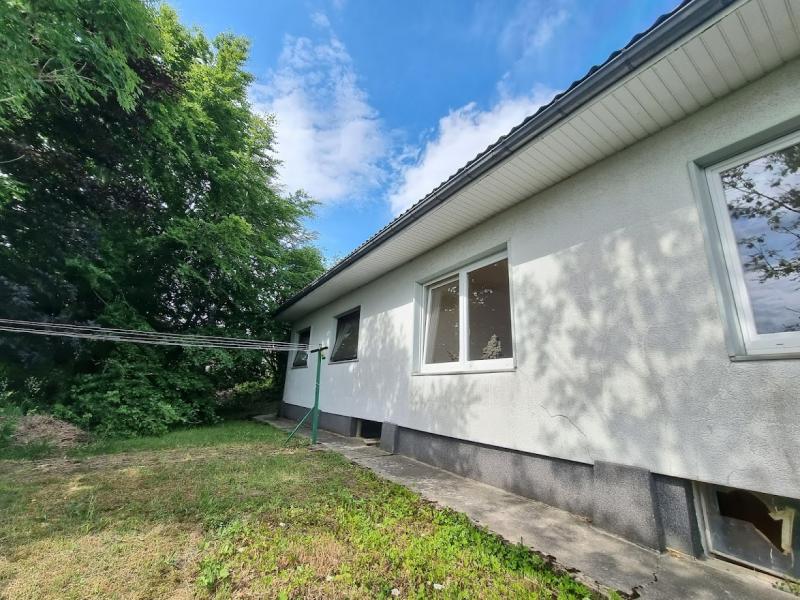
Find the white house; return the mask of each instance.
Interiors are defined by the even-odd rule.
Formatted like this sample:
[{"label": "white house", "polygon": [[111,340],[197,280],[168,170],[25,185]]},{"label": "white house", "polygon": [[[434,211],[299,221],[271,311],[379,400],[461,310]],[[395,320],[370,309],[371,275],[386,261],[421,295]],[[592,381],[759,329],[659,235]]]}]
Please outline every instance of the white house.
[{"label": "white house", "polygon": [[[293,324],[293,340],[331,346],[322,369],[321,426],[350,435],[379,436],[383,447],[591,518],[595,524],[645,546],[733,560],[784,576],[800,576],[800,375],[800,0],[701,0],[685,2],[487,149],[282,307],[278,317]],[[295,419],[313,404],[314,373],[303,354],[290,357],[281,411]]]}]

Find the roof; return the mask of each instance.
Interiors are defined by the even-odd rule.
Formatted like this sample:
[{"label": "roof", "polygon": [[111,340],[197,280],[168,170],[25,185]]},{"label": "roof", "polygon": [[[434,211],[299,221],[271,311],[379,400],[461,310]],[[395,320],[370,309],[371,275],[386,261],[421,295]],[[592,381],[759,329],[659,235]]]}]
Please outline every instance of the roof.
[{"label": "roof", "polygon": [[[641,67],[736,3],[735,0],[684,0],[673,10],[661,16],[646,30],[637,34],[621,49],[611,54],[603,63],[591,67],[585,75],[574,82],[565,90],[479,154],[423,198],[393,220],[323,274],[279,307],[277,314],[286,319],[293,318],[286,312],[298,313],[290,309],[308,297],[416,223],[426,215],[444,204],[460,191],[478,181],[531,142],[570,118],[580,109]],[[368,282],[357,279],[347,285],[352,289]],[[739,1],[739,6],[759,3],[763,0]],[[384,272],[396,267],[400,264],[388,265]],[[419,255],[429,248],[420,247]],[[313,302],[305,310],[314,309]],[[784,51],[780,57],[785,63]]]}]

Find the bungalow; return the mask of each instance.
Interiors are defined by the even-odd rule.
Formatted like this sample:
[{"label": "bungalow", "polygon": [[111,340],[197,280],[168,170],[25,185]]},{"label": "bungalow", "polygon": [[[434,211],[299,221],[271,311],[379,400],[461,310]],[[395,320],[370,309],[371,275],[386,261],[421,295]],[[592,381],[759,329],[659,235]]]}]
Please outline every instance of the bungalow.
[{"label": "bungalow", "polygon": [[[783,576],[800,577],[800,283],[800,0],[687,0],[532,115],[281,307],[278,317],[293,324],[293,341],[330,346],[322,373],[321,426],[349,435],[380,437],[381,447],[585,516],[598,526],[646,547],[730,560]],[[290,356],[281,412],[299,419],[313,402],[314,371],[303,353]]]}]

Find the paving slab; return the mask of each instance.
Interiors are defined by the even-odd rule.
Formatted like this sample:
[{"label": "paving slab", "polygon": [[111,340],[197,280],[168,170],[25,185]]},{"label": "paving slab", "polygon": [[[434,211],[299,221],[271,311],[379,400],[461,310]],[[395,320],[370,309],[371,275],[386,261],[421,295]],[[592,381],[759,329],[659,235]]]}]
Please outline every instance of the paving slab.
[{"label": "paving slab", "polygon": [[[776,579],[716,560],[703,560],[652,551],[611,535],[592,526],[587,520],[567,512],[399,455],[395,455],[364,444],[363,440],[320,431],[319,441],[323,448],[341,453],[350,460],[389,480],[409,488],[429,500],[467,515],[474,521],[513,543],[522,543],[534,550],[553,558],[558,566],[571,572],[577,579],[601,591],[613,589],[635,597],[655,600],[692,598],[701,600],[740,599],[791,600],[794,596],[774,588]],[[281,429],[291,430],[296,423],[285,419],[260,419]]]}]

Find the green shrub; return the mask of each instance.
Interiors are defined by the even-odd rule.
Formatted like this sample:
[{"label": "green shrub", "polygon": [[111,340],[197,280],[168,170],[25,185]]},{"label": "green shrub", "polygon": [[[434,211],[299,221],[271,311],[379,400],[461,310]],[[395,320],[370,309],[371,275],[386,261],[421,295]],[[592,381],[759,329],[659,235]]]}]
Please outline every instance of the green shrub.
[{"label": "green shrub", "polygon": [[21,409],[13,403],[15,393],[9,389],[7,379],[2,375],[0,375],[0,448],[4,447],[9,445],[16,426],[17,420],[22,414]]},{"label": "green shrub", "polygon": [[70,392],[68,402],[53,406],[53,415],[69,421],[102,437],[127,437],[145,435],[160,435],[177,426],[216,422],[216,418],[212,385],[205,373],[184,364],[168,364],[170,358],[180,361],[183,357],[181,350],[169,355],[159,348],[119,346],[106,361],[102,371],[78,376]]},{"label": "green shrub", "polygon": [[219,414],[228,418],[232,416],[240,416],[254,410],[262,410],[266,404],[277,403],[280,399],[281,390],[271,378],[264,379],[237,384],[231,388],[217,393],[217,401]]}]

